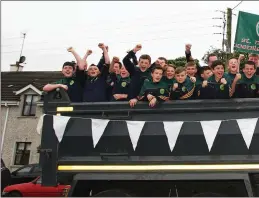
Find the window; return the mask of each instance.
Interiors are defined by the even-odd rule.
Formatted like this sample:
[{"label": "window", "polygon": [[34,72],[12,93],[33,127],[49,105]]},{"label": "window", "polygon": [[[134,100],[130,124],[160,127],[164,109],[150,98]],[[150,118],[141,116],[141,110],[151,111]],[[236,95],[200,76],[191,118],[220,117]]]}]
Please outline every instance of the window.
[{"label": "window", "polygon": [[42,171],[41,167],[38,165],[34,166],[34,167],[32,171],[34,173],[41,173]]},{"label": "window", "polygon": [[21,169],[19,169],[16,171],[16,175],[28,174],[31,170],[32,167],[30,166],[28,166]]},{"label": "window", "polygon": [[36,112],[36,103],[38,99],[38,96],[36,95],[25,95],[24,104],[23,109],[22,116],[35,116]]},{"label": "window", "polygon": [[29,163],[30,154],[30,150],[31,142],[18,142],[16,143],[16,147],[15,156],[14,165],[28,165]]}]

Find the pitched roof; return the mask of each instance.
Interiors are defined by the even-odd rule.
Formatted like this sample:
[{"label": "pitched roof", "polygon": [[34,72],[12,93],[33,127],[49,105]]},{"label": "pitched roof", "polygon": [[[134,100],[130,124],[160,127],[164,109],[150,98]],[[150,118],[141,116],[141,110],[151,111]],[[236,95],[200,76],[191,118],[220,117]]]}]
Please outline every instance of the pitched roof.
[{"label": "pitched roof", "polygon": [[20,96],[15,94],[15,92],[31,84],[32,85],[36,88],[42,91],[43,86],[48,83],[53,82],[61,78],[62,78],[62,73],[58,71],[23,71],[19,72],[1,72],[1,100],[4,101],[18,101],[20,100]]}]

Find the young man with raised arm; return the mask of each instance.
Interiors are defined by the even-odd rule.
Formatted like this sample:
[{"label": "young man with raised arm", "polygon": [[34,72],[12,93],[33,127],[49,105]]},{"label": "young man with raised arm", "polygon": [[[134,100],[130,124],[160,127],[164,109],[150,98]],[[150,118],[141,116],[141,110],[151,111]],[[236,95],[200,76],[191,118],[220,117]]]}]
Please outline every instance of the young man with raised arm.
[{"label": "young man with raised arm", "polygon": [[[139,59],[138,65],[139,66],[135,65],[136,61],[136,53],[142,49],[142,45],[137,45],[133,50],[129,51],[127,55],[123,58],[123,63],[125,67],[129,73],[131,78],[131,83],[129,87],[129,93],[128,97],[130,106],[133,107],[136,105],[137,101],[137,97],[145,80],[146,79],[150,79],[151,77],[151,72],[149,68],[151,64],[151,58],[148,54],[141,55]],[[130,62],[132,58],[133,62]]]},{"label": "young man with raised arm", "polygon": [[[103,45],[102,43],[98,45],[103,51],[105,59],[105,63],[99,68],[95,65],[90,65],[85,76],[84,82],[83,101],[86,102],[103,102],[108,101],[107,98],[107,85],[106,83],[107,77],[109,73],[109,69],[110,61],[108,57],[108,53],[106,48],[104,44]],[[79,69],[79,70],[84,71],[84,69],[85,69],[83,65],[78,65]]]}]

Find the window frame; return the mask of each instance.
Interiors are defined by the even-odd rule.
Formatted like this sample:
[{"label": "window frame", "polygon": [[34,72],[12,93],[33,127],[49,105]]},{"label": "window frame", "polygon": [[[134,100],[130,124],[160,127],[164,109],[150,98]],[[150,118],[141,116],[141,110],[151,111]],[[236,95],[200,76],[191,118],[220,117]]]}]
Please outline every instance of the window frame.
[{"label": "window frame", "polygon": [[[32,111],[33,101],[34,97],[35,97],[39,96],[35,94],[25,94],[24,97],[23,107],[22,110],[22,116],[31,116],[31,117],[36,116],[36,109],[35,107],[35,112],[33,115],[31,111]],[[32,96],[31,97],[30,105],[26,105],[26,100],[28,96]],[[26,106],[27,106],[31,107],[29,109],[29,114],[27,115],[25,115],[25,112],[24,111]]]},{"label": "window frame", "polygon": [[[28,165],[29,166],[24,165],[26,166],[22,167],[14,172],[16,172],[16,175],[19,175],[17,176],[21,175],[25,175],[30,174],[31,170],[32,170],[32,166]],[[29,168],[31,169],[27,172],[28,171],[24,172],[23,171],[21,172],[19,171],[26,169]]]},{"label": "window frame", "polygon": [[[30,150],[26,150],[27,145],[30,145],[31,147],[32,143],[33,142],[16,142],[15,148],[14,159],[14,163],[12,164],[16,165],[20,166],[20,165],[24,166],[28,166],[30,161],[31,149]],[[19,144],[24,144],[23,151],[22,149],[21,157],[19,161],[19,163],[15,163],[17,162],[17,158],[18,154],[21,154],[16,152],[21,149],[17,149],[19,148]],[[20,163],[24,160],[22,160],[25,155],[26,155],[26,151],[29,151],[29,155],[27,164],[24,164]]]},{"label": "window frame", "polygon": [[[32,166],[31,174],[32,173],[33,174],[37,173],[41,173],[42,171],[42,169],[39,164],[36,164]],[[35,169],[38,170],[37,169],[41,171],[38,171],[36,173]]]}]

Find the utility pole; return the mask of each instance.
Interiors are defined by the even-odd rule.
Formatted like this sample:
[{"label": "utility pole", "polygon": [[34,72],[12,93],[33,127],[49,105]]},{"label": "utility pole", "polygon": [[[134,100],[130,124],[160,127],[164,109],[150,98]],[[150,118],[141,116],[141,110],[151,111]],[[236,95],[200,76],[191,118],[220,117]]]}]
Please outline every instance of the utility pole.
[{"label": "utility pole", "polygon": [[240,5],[243,1],[240,1],[236,6],[231,9],[232,8],[227,8],[227,52],[230,53],[231,53],[231,47],[232,31],[232,11]]},{"label": "utility pole", "polygon": [[227,52],[230,53],[231,53],[231,47],[232,31],[232,10],[231,8],[227,8]]},{"label": "utility pole", "polygon": [[216,26],[216,25],[212,27],[218,27],[222,28],[222,33],[213,33],[216,34],[222,34],[222,51],[226,50],[225,49],[225,44],[226,42],[225,37],[226,21],[226,12],[224,11],[216,10],[216,12],[221,12],[223,15],[223,17],[217,17],[212,19],[221,19],[223,23],[223,25],[221,26]]}]

